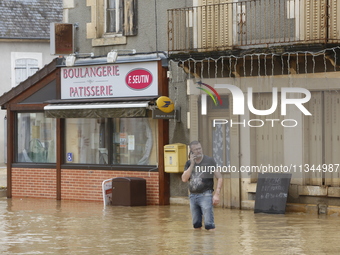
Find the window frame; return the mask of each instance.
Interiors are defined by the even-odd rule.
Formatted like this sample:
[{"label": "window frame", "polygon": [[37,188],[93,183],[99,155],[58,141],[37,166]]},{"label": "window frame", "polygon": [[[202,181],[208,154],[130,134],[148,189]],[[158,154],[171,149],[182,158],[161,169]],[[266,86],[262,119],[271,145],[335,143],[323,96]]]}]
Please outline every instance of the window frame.
[{"label": "window frame", "polygon": [[108,5],[108,1],[111,1],[109,0],[105,0],[105,14],[104,21],[105,19],[104,28],[104,32],[105,30],[104,36],[123,36],[123,32],[124,20],[123,18],[124,14],[124,9],[123,0],[112,0],[115,1],[115,17],[115,26],[114,31],[108,31],[108,22],[109,24],[108,17],[108,13],[110,9],[109,9]]},{"label": "window frame", "polygon": [[[136,154],[135,150],[138,151],[138,149],[134,149],[130,152],[125,150],[128,150],[128,142],[124,148],[123,148],[117,140],[117,135],[125,133],[126,132],[122,132],[120,125],[125,125],[126,129],[124,130],[130,130],[129,135],[134,135],[135,137],[136,133],[130,131],[134,129],[135,125],[126,126],[127,119],[143,119],[138,121],[141,126],[147,125],[151,134],[151,145],[147,161],[152,161],[152,147],[155,146],[153,150],[157,151],[158,142],[154,138],[157,132],[157,128],[153,129],[149,124],[145,125],[145,121],[150,121],[150,117],[146,117],[140,118],[141,117],[131,118],[90,118],[98,123],[100,122],[105,124],[105,143],[104,141],[105,147],[101,148],[107,150],[107,163],[87,163],[83,162],[77,163],[73,163],[72,161],[68,161],[67,156],[68,152],[72,153],[77,148],[72,148],[72,141],[71,143],[67,141],[68,137],[74,137],[76,134],[71,135],[67,134],[66,130],[70,130],[71,125],[83,125],[80,123],[71,122],[67,123],[65,120],[63,127],[65,131],[62,139],[64,145],[63,150],[65,151],[64,156],[63,164],[70,165],[83,165],[88,164],[98,166],[108,166],[112,167],[116,166],[120,167],[121,166],[154,166],[155,164],[139,164],[146,154],[147,150],[142,153],[142,155]],[[90,134],[84,134],[84,140],[91,144],[96,142],[95,140],[91,140]],[[136,156],[141,156],[138,161],[138,158],[136,163],[130,164],[126,162],[132,160]],[[85,154],[74,154],[77,158],[84,157]],[[100,143],[98,148],[91,148],[98,151],[100,155]],[[118,160],[117,159],[121,162],[115,163],[113,162]],[[147,140],[142,143],[146,145]],[[85,119],[83,118],[73,118],[76,119]],[[147,130],[144,136],[147,136]],[[79,144],[79,138],[76,142]],[[96,159],[100,161],[100,157]],[[138,142],[135,146],[138,147]],[[125,157],[125,160],[120,159]],[[119,145],[117,152],[117,145]],[[127,153],[129,154],[127,159]],[[82,149],[83,153],[85,150]],[[89,151],[84,152],[89,153]],[[125,163],[120,163],[123,161]],[[95,133],[91,133],[92,135]],[[90,153],[92,155],[94,153]]]},{"label": "window frame", "polygon": [[31,111],[16,111],[14,115],[15,120],[14,123],[15,123],[14,128],[14,138],[13,136],[14,142],[13,140],[14,144],[13,152],[14,150],[13,159],[13,164],[23,165],[32,165],[36,166],[38,165],[42,167],[56,165],[57,163],[57,132],[58,126],[57,121],[54,117],[53,119],[55,122],[55,131],[56,133],[54,134],[55,138],[55,155],[56,162],[19,162],[19,132],[19,124],[18,117],[19,119],[19,114],[30,114],[34,113],[35,114],[40,114],[38,113],[44,114],[44,112],[42,111],[37,111],[33,110]]},{"label": "window frame", "polygon": [[[73,163],[67,163],[66,154],[66,149],[63,145],[63,147],[59,149],[61,150],[61,160],[60,165],[62,169],[87,169],[96,170],[131,171],[153,171],[157,172],[158,168],[157,164],[142,165],[132,164],[95,164]],[[23,168],[37,168],[41,169],[46,168],[55,168],[58,164],[58,156],[56,159],[56,163],[34,162],[18,162],[18,136],[15,134],[18,134],[18,113],[44,113],[44,111],[38,110],[32,110],[28,111],[14,111],[14,134],[13,141],[14,145],[13,152],[13,158],[12,167]],[[65,127],[65,121],[61,121],[58,126],[58,121],[56,124],[56,140],[58,143],[58,128],[59,128],[64,129]],[[154,143],[156,144],[157,148],[155,148],[156,152],[156,155],[158,155],[158,132],[159,131],[155,130],[156,139]],[[66,136],[64,131],[62,130],[60,140],[63,142]],[[58,154],[58,145],[56,145],[56,154]],[[112,162],[112,154],[109,158],[109,162]],[[113,143],[109,145],[113,148]],[[112,118],[108,118],[108,120],[112,120]],[[109,156],[113,149],[109,152]],[[157,162],[159,160],[156,158]]]},{"label": "window frame", "polygon": [[[16,60],[23,59],[33,59],[38,61],[37,70],[37,71],[41,69],[42,67],[42,53],[36,52],[11,52],[11,84],[12,88],[17,86],[20,82],[17,85],[16,82]],[[30,76],[27,76],[23,81],[27,79]]]},{"label": "window frame", "polygon": [[127,44],[127,37],[132,36],[136,36],[138,31],[137,26],[137,10],[138,12],[137,4],[137,0],[120,0],[123,6],[122,9],[122,33],[106,33],[106,6],[107,0],[98,0],[96,1],[88,1],[87,4],[91,9],[91,23],[87,23],[86,34],[88,39],[92,39],[92,47],[106,46],[113,45],[123,45]]}]

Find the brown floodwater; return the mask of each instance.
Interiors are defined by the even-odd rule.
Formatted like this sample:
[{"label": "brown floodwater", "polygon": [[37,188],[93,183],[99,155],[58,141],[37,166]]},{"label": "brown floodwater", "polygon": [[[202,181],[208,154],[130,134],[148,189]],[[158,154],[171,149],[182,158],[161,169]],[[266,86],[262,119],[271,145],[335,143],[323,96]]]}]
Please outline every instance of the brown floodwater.
[{"label": "brown floodwater", "polygon": [[185,205],[129,207],[104,207],[102,203],[73,201],[61,201],[38,199],[0,198],[0,254],[92,254],[239,254],[340,254],[340,242],[339,238],[340,216],[321,216],[295,213],[282,215],[260,214],[255,214],[251,211],[245,211],[216,208],[215,213],[216,230],[212,232],[204,230],[192,230],[189,207]]}]

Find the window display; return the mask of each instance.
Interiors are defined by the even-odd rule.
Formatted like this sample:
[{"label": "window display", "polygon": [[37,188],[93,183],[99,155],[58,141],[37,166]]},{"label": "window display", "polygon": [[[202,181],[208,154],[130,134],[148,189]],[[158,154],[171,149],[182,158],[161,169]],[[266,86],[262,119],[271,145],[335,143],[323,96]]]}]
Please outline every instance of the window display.
[{"label": "window display", "polygon": [[[153,149],[155,140],[153,136],[154,130],[152,130],[152,126],[156,126],[151,124],[148,118],[121,118],[119,119],[113,119],[113,145],[114,149],[113,154],[113,164],[127,164],[146,165],[155,164],[155,162],[152,162],[151,154]],[[155,120],[151,121],[151,122],[155,123]]]},{"label": "window display", "polygon": [[18,113],[17,117],[18,121],[17,134],[17,162],[54,163],[56,162],[56,120],[51,118],[45,118],[44,113]]},{"label": "window display", "polygon": [[156,165],[156,154],[157,146],[155,137],[157,129],[156,121],[148,118],[116,118],[112,119],[104,118],[67,118],[65,126],[65,141],[66,163],[90,164],[119,165],[123,164],[130,165]]}]

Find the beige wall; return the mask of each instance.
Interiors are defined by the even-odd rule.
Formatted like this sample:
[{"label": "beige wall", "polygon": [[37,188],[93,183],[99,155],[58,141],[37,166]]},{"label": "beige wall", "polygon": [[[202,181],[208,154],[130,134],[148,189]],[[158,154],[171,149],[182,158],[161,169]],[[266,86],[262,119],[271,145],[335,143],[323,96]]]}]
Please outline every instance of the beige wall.
[{"label": "beige wall", "polygon": [[[216,88],[217,92],[221,95],[231,94],[229,90],[221,88],[215,84],[229,84],[234,85],[242,89],[245,97],[245,114],[239,118],[239,122],[251,119],[293,119],[297,121],[298,126],[291,128],[283,127],[276,121],[274,127],[266,126],[257,128],[239,125],[237,138],[231,131],[231,151],[233,156],[231,156],[231,165],[250,166],[265,164],[289,166],[317,163],[322,163],[322,157],[320,152],[322,145],[313,139],[327,139],[327,134],[325,138],[318,138],[325,136],[320,129],[315,126],[314,118],[322,119],[321,115],[321,107],[315,103],[321,90],[332,95],[340,94],[340,72],[324,73],[304,74],[285,76],[250,77],[244,78],[226,78],[204,79],[202,81]],[[268,96],[271,103],[271,95],[266,92],[272,92],[272,87],[277,87],[279,92],[284,87],[289,87],[306,88],[311,92],[312,98],[309,102],[303,105],[314,115],[310,116],[305,116],[295,105],[287,105],[287,116],[281,116],[278,110],[274,113],[268,116],[258,116],[249,112],[247,105],[247,88],[252,86],[254,97],[254,106],[257,110],[262,108],[256,105],[256,100],[263,100]],[[322,174],[301,171],[298,169],[295,171],[291,171],[292,177],[291,184],[302,186],[295,192],[306,195],[309,191],[303,188],[310,185],[322,186]],[[243,208],[253,208],[252,193],[254,197],[256,189],[256,178],[257,174],[240,173],[241,187],[241,203]],[[201,94],[201,90],[197,89],[197,84],[194,84],[193,80],[189,80],[187,92],[193,98],[200,98],[192,96]],[[337,145],[330,146],[326,145],[326,154],[339,155],[340,151],[335,152]],[[325,190],[319,191],[313,189],[312,193],[317,196],[324,195]],[[327,163],[340,163],[333,158]],[[328,178],[339,178],[333,174],[328,176]],[[328,180],[329,183],[336,186],[334,180]],[[327,107],[333,110],[336,105]],[[235,139],[239,139],[239,144],[235,143]],[[290,97],[298,95],[289,93]],[[333,119],[334,117],[332,113],[329,118]],[[280,101],[277,108],[280,109]],[[229,204],[233,202],[225,202],[225,204]],[[265,105],[263,109],[268,109]],[[232,104],[230,100],[230,109]],[[200,118],[200,111],[198,115]]]}]

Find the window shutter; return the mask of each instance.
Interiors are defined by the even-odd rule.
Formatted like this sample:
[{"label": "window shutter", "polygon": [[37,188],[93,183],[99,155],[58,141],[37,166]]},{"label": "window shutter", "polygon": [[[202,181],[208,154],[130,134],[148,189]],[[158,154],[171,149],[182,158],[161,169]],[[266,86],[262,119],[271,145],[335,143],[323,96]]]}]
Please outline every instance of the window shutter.
[{"label": "window shutter", "polygon": [[208,49],[215,49],[224,45],[228,45],[229,35],[229,31],[231,27],[228,23],[228,15],[230,11],[228,8],[231,8],[232,4],[226,4],[230,0],[203,0],[201,10],[202,15],[201,20],[201,29],[202,33],[201,38],[201,48]]},{"label": "window shutter", "polygon": [[137,35],[137,0],[124,0],[124,26],[123,35],[126,36],[132,36]]},{"label": "window shutter", "polygon": [[37,72],[39,70],[38,63],[38,59],[24,58],[22,59],[16,59],[15,62],[15,85],[17,85],[21,82],[25,80],[30,76]]},{"label": "window shutter", "polygon": [[[338,35],[339,21],[338,14],[337,16],[337,11],[339,7],[339,1],[337,0],[332,0],[328,2],[329,7],[328,5],[329,10],[327,10],[327,12],[329,16],[329,22],[328,26],[329,30],[328,38],[329,40],[336,39]],[[333,41],[328,41],[331,42]]]},{"label": "window shutter", "polygon": [[319,40],[323,42],[322,40],[326,38],[327,26],[325,25],[328,18],[328,17],[324,15],[326,12],[326,1],[324,0],[314,1],[316,0],[307,0],[305,8],[306,12],[305,17],[306,15],[306,36],[305,40],[309,40],[313,43],[314,40]]},{"label": "window shutter", "polygon": [[[330,164],[337,161],[338,155],[337,156],[340,146],[340,142],[339,138],[340,134],[340,113],[338,110],[340,106],[340,97],[339,93],[335,93],[331,91],[324,91],[324,97],[323,104],[324,102],[323,111],[324,131],[324,158],[325,164]],[[325,185],[336,187],[340,187],[340,179],[339,172],[328,171],[325,175]],[[309,147],[304,147],[309,150],[313,149]]]}]

